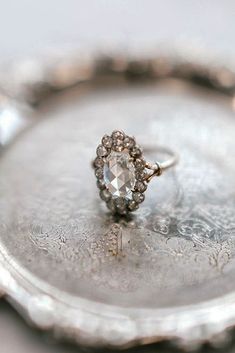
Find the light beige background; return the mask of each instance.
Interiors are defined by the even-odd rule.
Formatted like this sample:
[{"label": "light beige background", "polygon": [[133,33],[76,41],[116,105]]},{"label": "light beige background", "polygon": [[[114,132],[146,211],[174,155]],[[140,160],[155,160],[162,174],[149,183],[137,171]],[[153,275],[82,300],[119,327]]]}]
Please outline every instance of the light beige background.
[{"label": "light beige background", "polygon": [[[25,56],[51,47],[59,48],[65,45],[79,46],[84,45],[100,46],[106,43],[125,45],[131,42],[139,43],[157,43],[165,46],[178,45],[196,46],[215,52],[221,52],[226,56],[235,57],[235,1],[229,0],[178,0],[174,1],[166,0],[162,1],[156,0],[88,0],[84,1],[78,0],[9,0],[0,2],[0,62]],[[61,353],[80,352],[78,348],[54,343],[26,325],[20,317],[12,310],[8,304],[0,300],[0,353]],[[143,349],[137,349],[138,352],[143,352]],[[156,351],[153,347],[150,352]]]}]

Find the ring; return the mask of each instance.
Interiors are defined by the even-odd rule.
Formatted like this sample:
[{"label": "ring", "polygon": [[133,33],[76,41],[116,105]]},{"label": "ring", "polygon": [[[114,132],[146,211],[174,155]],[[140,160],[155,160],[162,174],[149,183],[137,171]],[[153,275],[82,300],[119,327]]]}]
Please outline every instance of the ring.
[{"label": "ring", "polygon": [[143,150],[136,143],[135,138],[127,135],[122,131],[116,130],[110,135],[104,135],[96,150],[96,157],[93,164],[97,181],[97,185],[100,191],[100,196],[112,213],[116,213],[121,215],[125,215],[138,209],[140,203],[144,202],[145,196],[144,194],[147,189],[148,183],[156,176],[160,176],[162,172],[174,166],[178,161],[178,156],[170,150],[165,148],[160,149],[171,157],[163,162],[146,162],[143,156]]}]

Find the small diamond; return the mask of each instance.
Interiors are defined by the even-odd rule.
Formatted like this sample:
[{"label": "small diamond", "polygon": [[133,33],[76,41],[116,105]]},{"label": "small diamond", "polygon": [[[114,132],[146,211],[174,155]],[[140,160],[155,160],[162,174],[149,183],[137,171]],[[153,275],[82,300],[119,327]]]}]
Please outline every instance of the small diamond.
[{"label": "small diamond", "polygon": [[115,130],[117,131],[113,131],[112,136],[113,139],[117,139],[122,140],[124,139],[124,135],[126,135],[121,131]]},{"label": "small diamond", "polygon": [[141,169],[140,170],[145,168],[145,161],[142,159],[139,158],[135,160],[135,165],[137,169]]},{"label": "small diamond", "polygon": [[115,199],[115,203],[117,207],[122,208],[126,206],[126,204],[125,199],[120,197],[120,198]]},{"label": "small diamond", "polygon": [[107,202],[109,199],[110,201],[111,195],[107,189],[105,189],[100,191],[100,195],[101,199]]},{"label": "small diamond", "polygon": [[108,152],[106,148],[104,146],[100,145],[97,147],[97,151],[96,151],[98,156],[101,157],[107,156]]},{"label": "small diamond", "polygon": [[126,137],[123,142],[124,147],[127,148],[133,148],[135,145],[135,141],[134,139],[130,137]]},{"label": "small diamond", "polygon": [[103,168],[99,168],[95,170],[95,174],[98,179],[101,179],[103,176]]},{"label": "small diamond", "polygon": [[138,209],[139,205],[138,207],[138,203],[136,203],[136,202],[132,200],[132,201],[129,202],[128,206],[131,211],[133,211],[137,209]]},{"label": "small diamond", "polygon": [[146,179],[148,175],[146,171],[144,170],[140,170],[142,171],[137,171],[136,174],[136,178],[139,180],[145,180]]},{"label": "small diamond", "polygon": [[137,181],[135,187],[136,190],[142,193],[147,189],[147,185],[143,182],[139,181]]},{"label": "small diamond", "polygon": [[123,146],[123,140],[122,139],[118,139],[115,141],[115,145],[118,146]]},{"label": "small diamond", "polygon": [[113,199],[110,199],[107,203],[107,207],[112,211],[110,212],[115,212],[116,210],[116,206]]},{"label": "small diamond", "polygon": [[94,162],[94,167],[100,168],[103,167],[104,163],[102,158],[97,157]]},{"label": "small diamond", "polygon": [[138,147],[134,147],[131,152],[131,156],[136,157],[137,157],[141,156],[141,152],[142,153],[140,148]]},{"label": "small diamond", "polygon": [[126,212],[126,202],[124,198],[118,198],[114,200],[116,201],[115,202],[117,209],[117,211],[121,214],[125,214]]},{"label": "small diamond", "polygon": [[105,189],[105,184],[103,179],[98,179],[97,182],[97,187],[102,190],[103,189]]},{"label": "small diamond", "polygon": [[107,188],[113,196],[115,198],[122,197],[127,199],[131,199],[132,193],[133,188],[134,190],[135,180],[135,168],[133,164],[130,160],[130,157],[128,153],[124,151],[122,152],[115,152],[113,151],[108,157],[106,162],[104,166],[104,178],[105,184]]},{"label": "small diamond", "polygon": [[124,149],[123,141],[121,140],[116,140],[114,146],[113,147],[115,151],[120,152]]},{"label": "small diamond", "polygon": [[113,141],[113,149],[118,152],[121,152],[124,148],[124,133],[120,131],[115,131],[112,133]]},{"label": "small diamond", "polygon": [[110,136],[106,135],[102,138],[102,143],[104,147],[109,148],[113,147],[112,146],[112,138]]},{"label": "small diamond", "polygon": [[143,202],[145,197],[144,194],[143,194],[139,192],[134,192],[133,195],[133,200],[138,203],[139,203]]}]

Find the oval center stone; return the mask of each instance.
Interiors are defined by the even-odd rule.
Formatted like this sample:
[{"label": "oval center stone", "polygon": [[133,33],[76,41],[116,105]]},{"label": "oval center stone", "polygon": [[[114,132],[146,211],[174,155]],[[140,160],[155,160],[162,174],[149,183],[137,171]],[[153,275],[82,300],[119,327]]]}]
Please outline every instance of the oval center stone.
[{"label": "oval center stone", "polygon": [[135,182],[135,169],[134,164],[130,161],[130,157],[129,153],[125,151],[119,152],[112,151],[108,157],[107,156],[106,162],[104,166],[104,179],[106,187],[114,198],[122,197],[126,199],[132,199],[132,192],[134,188]]}]

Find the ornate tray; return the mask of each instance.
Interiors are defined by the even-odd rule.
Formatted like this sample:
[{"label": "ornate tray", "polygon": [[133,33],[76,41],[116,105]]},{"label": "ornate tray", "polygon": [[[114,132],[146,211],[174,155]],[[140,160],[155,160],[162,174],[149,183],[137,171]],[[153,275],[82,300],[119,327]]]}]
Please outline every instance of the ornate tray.
[{"label": "ornate tray", "polygon": [[[0,162],[0,289],[24,316],[39,327],[51,329],[59,336],[70,338],[80,343],[96,346],[104,345],[123,347],[135,344],[153,342],[165,339],[178,339],[181,345],[190,345],[209,340],[235,323],[235,121],[230,98],[204,88],[200,89],[178,80],[179,76],[189,79],[207,78],[202,82],[231,94],[233,90],[232,81],[224,80],[223,71],[214,70],[217,78],[200,67],[180,64],[174,69],[168,62],[156,61],[154,75],[150,75],[149,63],[146,59],[119,61],[98,60],[95,83],[90,82],[91,69],[90,65],[81,79],[67,70],[60,82],[45,75],[43,86],[41,81],[15,86],[7,91],[29,102],[38,102],[43,94],[90,79],[66,91],[62,91],[43,100],[35,110],[3,98],[0,122],[2,150]],[[120,127],[146,144],[166,145],[180,154],[180,163],[176,168],[150,184],[144,205],[130,218],[116,218],[109,214],[98,197],[91,164],[100,136]],[[160,73],[178,78],[165,80],[143,80],[143,78],[159,78]],[[138,78],[133,81],[125,78]],[[58,74],[58,62],[55,66]]]}]

